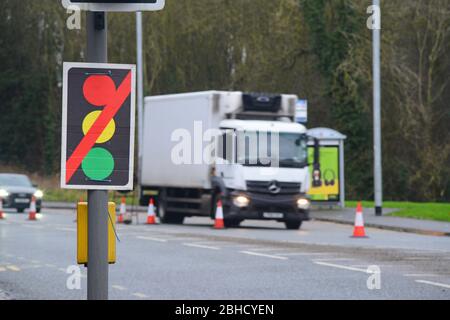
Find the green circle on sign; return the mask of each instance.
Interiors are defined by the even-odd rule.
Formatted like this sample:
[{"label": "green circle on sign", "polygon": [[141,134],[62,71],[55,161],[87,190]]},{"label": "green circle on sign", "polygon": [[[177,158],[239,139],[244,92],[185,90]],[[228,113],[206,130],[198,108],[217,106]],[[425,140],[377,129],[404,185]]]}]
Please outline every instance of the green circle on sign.
[{"label": "green circle on sign", "polygon": [[103,148],[93,148],[86,156],[82,163],[82,168],[86,176],[92,180],[99,181],[104,180],[111,175],[114,169],[114,160],[112,154],[107,150]]}]

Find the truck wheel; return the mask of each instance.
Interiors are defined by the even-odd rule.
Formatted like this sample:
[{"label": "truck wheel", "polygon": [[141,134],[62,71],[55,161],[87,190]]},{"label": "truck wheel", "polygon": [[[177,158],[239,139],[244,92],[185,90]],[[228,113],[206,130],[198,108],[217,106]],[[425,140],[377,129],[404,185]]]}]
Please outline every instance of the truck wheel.
[{"label": "truck wheel", "polygon": [[181,215],[173,213],[166,213],[164,218],[165,219],[161,218],[161,222],[167,224],[183,224],[184,220],[185,217]]},{"label": "truck wheel", "polygon": [[302,221],[291,220],[289,221],[285,221],[286,228],[289,230],[299,230],[302,224]]},{"label": "truck wheel", "polygon": [[224,222],[226,228],[235,228],[239,227],[242,221],[243,220],[231,219],[225,219]]},{"label": "truck wheel", "polygon": [[160,204],[158,210],[158,214],[161,222],[165,224],[183,224],[185,216],[177,214],[169,212],[167,212],[166,207],[166,203],[164,199],[160,199]]}]

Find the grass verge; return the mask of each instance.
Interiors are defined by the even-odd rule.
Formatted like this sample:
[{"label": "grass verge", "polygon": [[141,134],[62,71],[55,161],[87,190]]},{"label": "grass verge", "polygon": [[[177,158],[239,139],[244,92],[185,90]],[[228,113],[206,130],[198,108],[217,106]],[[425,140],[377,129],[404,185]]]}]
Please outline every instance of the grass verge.
[{"label": "grass verge", "polygon": [[[432,220],[439,221],[450,222],[450,203],[426,203],[404,202],[387,201],[382,204],[386,208],[400,209],[390,215],[394,216],[412,218],[426,220]],[[367,208],[374,207],[374,201],[362,201],[363,207]],[[356,207],[358,201],[346,201],[346,207]]]}]

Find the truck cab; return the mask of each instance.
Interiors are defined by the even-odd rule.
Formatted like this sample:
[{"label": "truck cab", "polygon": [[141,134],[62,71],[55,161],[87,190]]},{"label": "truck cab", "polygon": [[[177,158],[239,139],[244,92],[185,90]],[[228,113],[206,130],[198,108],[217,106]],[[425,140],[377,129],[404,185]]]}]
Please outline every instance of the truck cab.
[{"label": "truck cab", "polygon": [[214,191],[214,201],[222,200],[226,225],[237,225],[242,221],[248,219],[269,219],[284,222],[288,229],[298,229],[304,220],[308,220],[310,203],[306,195],[309,185],[309,174],[307,158],[307,129],[302,125],[296,123],[279,121],[247,120],[223,120],[220,125],[222,133],[218,140],[220,151],[213,171],[212,180]]}]

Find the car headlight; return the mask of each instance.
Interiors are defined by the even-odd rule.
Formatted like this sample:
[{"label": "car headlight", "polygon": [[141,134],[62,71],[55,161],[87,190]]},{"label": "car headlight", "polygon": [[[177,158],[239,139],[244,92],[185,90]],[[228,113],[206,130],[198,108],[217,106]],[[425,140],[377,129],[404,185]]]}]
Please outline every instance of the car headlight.
[{"label": "car headlight", "polygon": [[0,198],[5,198],[9,196],[9,194],[6,190],[2,189],[0,189]]},{"label": "car headlight", "polygon": [[308,210],[310,207],[310,201],[308,199],[304,198],[301,198],[297,200],[297,205],[299,209]]},{"label": "car headlight", "polygon": [[44,195],[43,191],[39,190],[37,190],[34,194],[35,197],[38,198],[43,198]]},{"label": "car headlight", "polygon": [[249,206],[250,200],[247,196],[243,195],[238,195],[233,198],[233,204],[240,208]]}]

